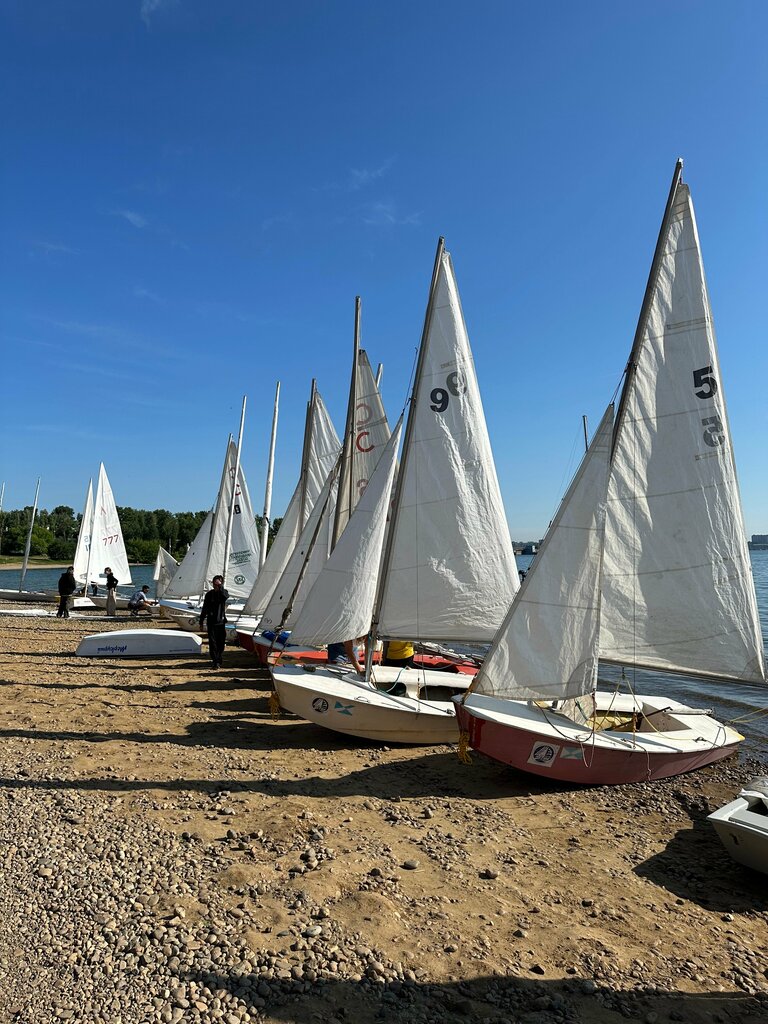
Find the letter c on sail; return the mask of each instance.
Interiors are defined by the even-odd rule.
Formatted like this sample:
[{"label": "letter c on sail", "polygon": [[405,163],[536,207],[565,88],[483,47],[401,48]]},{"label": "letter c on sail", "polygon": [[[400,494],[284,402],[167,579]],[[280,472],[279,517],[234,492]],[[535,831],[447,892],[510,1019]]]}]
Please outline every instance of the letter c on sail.
[{"label": "letter c on sail", "polygon": [[356,438],[356,447],[360,452],[365,453],[372,451],[375,446],[371,444],[367,447],[363,447],[362,440],[364,437],[369,439],[369,431],[365,430],[359,433]]}]

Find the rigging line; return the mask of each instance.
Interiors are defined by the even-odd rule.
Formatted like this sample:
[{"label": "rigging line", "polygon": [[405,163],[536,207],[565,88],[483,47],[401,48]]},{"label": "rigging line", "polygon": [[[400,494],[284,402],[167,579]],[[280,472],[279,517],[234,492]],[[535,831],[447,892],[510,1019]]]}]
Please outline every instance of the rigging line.
[{"label": "rigging line", "polygon": [[731,719],[727,720],[729,724],[755,721],[767,715],[768,715],[768,707],[763,707],[746,713]]}]

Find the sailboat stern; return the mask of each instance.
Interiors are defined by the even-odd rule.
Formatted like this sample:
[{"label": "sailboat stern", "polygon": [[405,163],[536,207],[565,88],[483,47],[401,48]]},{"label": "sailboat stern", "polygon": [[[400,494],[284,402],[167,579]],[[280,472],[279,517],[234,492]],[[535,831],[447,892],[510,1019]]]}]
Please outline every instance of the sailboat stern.
[{"label": "sailboat stern", "polygon": [[456,701],[459,726],[473,749],[505,765],[560,782],[593,785],[619,785],[671,777],[693,771],[733,754],[744,737],[703,712],[665,698],[619,695],[597,691],[594,727],[575,724],[549,702],[508,701],[471,693],[465,702]]}]

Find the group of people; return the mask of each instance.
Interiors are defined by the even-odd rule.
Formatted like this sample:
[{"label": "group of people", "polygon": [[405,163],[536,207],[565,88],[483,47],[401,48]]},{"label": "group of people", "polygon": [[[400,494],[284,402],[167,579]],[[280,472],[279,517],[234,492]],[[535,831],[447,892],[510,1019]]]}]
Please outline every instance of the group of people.
[{"label": "group of people", "polygon": [[[205,594],[199,619],[200,629],[207,631],[210,660],[214,669],[222,668],[226,634],[226,605],[230,594],[224,587],[224,576],[218,574],[212,578],[212,588]],[[349,664],[362,676],[365,670],[365,658],[360,661],[360,646],[367,643],[367,636],[354,640],[329,644],[327,650],[329,664]],[[412,643],[390,641],[386,645],[382,664],[397,667],[413,667],[415,648]],[[74,574],[74,567],[70,566],[60,577],[58,587],[60,598],[57,617],[69,618],[69,598],[79,589]],[[128,605],[132,617],[138,617],[143,610],[150,614],[152,602],[149,597],[149,587],[145,584],[131,596]],[[106,615],[116,617],[116,590],[118,582],[110,567],[106,567],[104,573],[106,580]]]},{"label": "group of people", "polygon": [[[69,600],[78,589],[79,585],[74,574],[74,567],[70,565],[60,577],[58,582],[59,606],[56,615],[63,618],[69,618]],[[151,606],[154,602],[149,597],[149,586],[144,585],[132,595],[128,603],[132,617],[137,617],[142,610],[151,615]],[[108,617],[116,617],[116,589],[119,582],[110,566],[104,569],[106,593],[106,613]],[[97,590],[96,585],[92,585],[92,593],[95,597]],[[83,594],[87,590],[83,587]]]}]

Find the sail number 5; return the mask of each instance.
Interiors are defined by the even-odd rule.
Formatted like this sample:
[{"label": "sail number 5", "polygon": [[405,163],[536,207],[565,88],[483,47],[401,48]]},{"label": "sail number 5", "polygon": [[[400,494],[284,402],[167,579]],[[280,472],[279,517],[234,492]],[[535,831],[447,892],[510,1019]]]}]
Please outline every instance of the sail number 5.
[{"label": "sail number 5", "polygon": [[461,372],[454,371],[447,375],[445,388],[439,387],[432,389],[430,395],[431,403],[430,408],[437,413],[444,413],[448,406],[451,394],[456,397],[466,392],[467,388],[466,380]]},{"label": "sail number 5", "polygon": [[[717,393],[718,387],[717,382],[713,374],[713,369],[711,365],[692,371],[696,397],[703,400],[710,399]],[[702,418],[701,422],[705,429],[703,436],[704,443],[711,447],[717,447],[725,443],[725,432],[721,418],[717,415]]]}]

